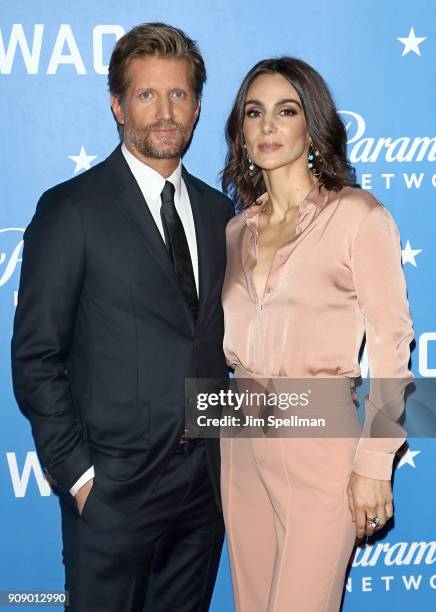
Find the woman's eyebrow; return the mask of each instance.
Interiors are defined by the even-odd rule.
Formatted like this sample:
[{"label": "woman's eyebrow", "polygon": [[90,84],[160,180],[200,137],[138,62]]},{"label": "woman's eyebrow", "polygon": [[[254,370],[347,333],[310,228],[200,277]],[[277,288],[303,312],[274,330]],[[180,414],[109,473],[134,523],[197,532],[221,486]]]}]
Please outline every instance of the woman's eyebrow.
[{"label": "woman's eyebrow", "polygon": [[276,102],[275,106],[277,106],[288,103],[292,103],[296,104],[300,109],[301,107],[301,106],[300,102],[295,99],[291,98],[284,98],[286,99],[282,99],[277,102]]},{"label": "woman's eyebrow", "polygon": [[248,99],[250,100],[246,100],[245,104],[247,105],[250,104],[254,104],[259,106],[263,106],[263,103],[261,101],[254,99]]},{"label": "woman's eyebrow", "polygon": [[[279,106],[288,103],[292,103],[296,104],[299,108],[302,108],[301,103],[296,100],[292,98],[284,98],[286,99],[281,99],[275,103],[275,106]],[[251,104],[263,107],[264,105],[260,100],[254,99],[250,99],[245,102],[245,106]]]}]

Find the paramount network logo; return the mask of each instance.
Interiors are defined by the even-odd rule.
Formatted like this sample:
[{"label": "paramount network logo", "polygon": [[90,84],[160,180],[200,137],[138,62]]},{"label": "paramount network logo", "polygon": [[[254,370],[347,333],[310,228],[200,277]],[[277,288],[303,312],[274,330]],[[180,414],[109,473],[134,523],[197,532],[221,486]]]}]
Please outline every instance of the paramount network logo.
[{"label": "paramount network logo", "polygon": [[364,548],[357,548],[353,563],[353,567],[374,567],[377,565],[391,566],[428,565],[436,564],[436,541],[431,542],[399,542],[392,544],[386,542],[373,545],[368,545]]},{"label": "paramount network logo", "polygon": [[[350,593],[354,591],[365,593],[378,592],[383,591],[387,592],[401,589],[407,591],[418,591],[426,587],[432,590],[436,590],[436,574],[428,575],[428,570],[432,571],[436,561],[436,541],[409,541],[396,543],[382,542],[375,545],[367,545],[363,548],[358,548],[352,564],[352,570],[346,582],[346,591]],[[423,573],[411,573],[401,574],[402,568],[412,568]],[[369,571],[369,575],[361,575],[357,568]],[[372,569],[381,565],[379,571]]]},{"label": "paramount network logo", "polygon": [[432,162],[436,161],[436,137],[412,137],[405,136],[394,139],[387,137],[374,138],[366,136],[366,123],[364,117],[354,111],[338,111],[343,117],[347,132],[347,142],[349,149],[349,157],[351,162],[374,163],[381,160],[388,163],[397,162],[416,162],[427,161]]},{"label": "paramount network logo", "polygon": [[22,228],[5,228],[0,230],[0,288],[7,284],[14,274],[18,264],[20,264],[22,260],[23,237],[24,229]]}]

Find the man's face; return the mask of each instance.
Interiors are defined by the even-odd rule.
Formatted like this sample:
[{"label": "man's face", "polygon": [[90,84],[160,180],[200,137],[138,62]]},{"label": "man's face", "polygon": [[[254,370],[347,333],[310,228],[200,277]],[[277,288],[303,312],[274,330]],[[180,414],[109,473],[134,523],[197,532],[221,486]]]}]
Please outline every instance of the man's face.
[{"label": "man's face", "polygon": [[190,67],[186,59],[151,57],[132,59],[127,71],[128,87],[126,93],[121,102],[118,97],[112,96],[112,108],[118,122],[124,126],[123,138],[126,145],[131,151],[146,159],[163,160],[179,159],[189,140],[200,109],[200,104],[192,88]]}]

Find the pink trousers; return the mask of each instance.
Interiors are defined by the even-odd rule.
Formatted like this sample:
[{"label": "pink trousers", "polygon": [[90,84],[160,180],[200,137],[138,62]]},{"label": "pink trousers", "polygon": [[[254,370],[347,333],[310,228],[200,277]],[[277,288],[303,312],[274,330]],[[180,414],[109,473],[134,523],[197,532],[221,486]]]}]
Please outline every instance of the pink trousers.
[{"label": "pink trousers", "polygon": [[223,507],[236,608],[237,612],[337,612],[340,606],[346,570],[355,542],[355,525],[352,521],[346,491],[358,438],[221,438],[221,483]]}]

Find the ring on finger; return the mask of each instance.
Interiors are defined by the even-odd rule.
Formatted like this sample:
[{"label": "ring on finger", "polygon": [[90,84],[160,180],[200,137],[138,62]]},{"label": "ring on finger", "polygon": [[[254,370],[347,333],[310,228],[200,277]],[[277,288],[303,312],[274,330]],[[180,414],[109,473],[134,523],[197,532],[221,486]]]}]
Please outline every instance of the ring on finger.
[{"label": "ring on finger", "polygon": [[368,525],[371,529],[375,529],[381,522],[381,521],[380,517],[376,516],[372,518],[368,518]]}]

